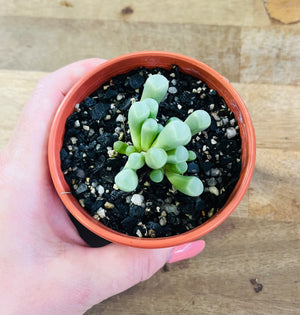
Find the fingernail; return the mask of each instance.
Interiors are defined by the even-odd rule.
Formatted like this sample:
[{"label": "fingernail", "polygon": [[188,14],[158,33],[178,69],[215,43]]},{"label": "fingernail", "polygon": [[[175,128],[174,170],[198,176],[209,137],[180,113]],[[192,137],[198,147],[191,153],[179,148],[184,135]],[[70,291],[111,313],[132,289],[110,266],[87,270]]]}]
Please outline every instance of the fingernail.
[{"label": "fingernail", "polygon": [[204,248],[205,246],[205,241],[201,240],[200,240],[174,247],[171,251],[167,260],[168,263],[172,263],[193,257],[200,253]]}]

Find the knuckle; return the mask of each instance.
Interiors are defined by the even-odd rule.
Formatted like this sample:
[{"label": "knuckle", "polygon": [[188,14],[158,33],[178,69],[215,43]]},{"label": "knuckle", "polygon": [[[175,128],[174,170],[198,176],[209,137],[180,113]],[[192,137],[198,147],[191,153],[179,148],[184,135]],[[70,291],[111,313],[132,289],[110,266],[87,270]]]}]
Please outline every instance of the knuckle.
[{"label": "knuckle", "polygon": [[147,280],[153,275],[155,271],[156,271],[154,267],[155,263],[152,253],[147,252],[135,258],[132,264],[130,272],[132,277],[132,275],[134,275],[137,283]]}]

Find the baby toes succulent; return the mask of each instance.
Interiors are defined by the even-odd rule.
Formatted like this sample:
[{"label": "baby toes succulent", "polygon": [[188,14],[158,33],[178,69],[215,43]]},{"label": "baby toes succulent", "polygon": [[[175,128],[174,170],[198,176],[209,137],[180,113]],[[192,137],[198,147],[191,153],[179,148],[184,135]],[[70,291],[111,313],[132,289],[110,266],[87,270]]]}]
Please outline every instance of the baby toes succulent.
[{"label": "baby toes succulent", "polygon": [[168,81],[163,75],[156,74],[150,76],[145,83],[143,93],[140,101],[132,104],[129,110],[128,116],[128,120],[131,138],[133,146],[121,141],[114,142],[114,150],[119,153],[128,155],[128,159],[123,169],[115,176],[115,182],[118,188],[124,191],[129,192],[134,191],[138,184],[137,170],[141,168],[146,164],[151,170],[149,176],[152,181],[158,183],[162,181],[165,176],[176,189],[185,194],[191,196],[199,196],[203,191],[203,185],[200,179],[194,176],[187,176],[183,175],[187,170],[188,167],[187,162],[194,160],[196,156],[195,152],[186,149],[185,147],[191,140],[192,136],[209,127],[211,122],[211,118],[207,112],[203,110],[197,110],[192,113],[183,121],[175,117],[170,118],[164,127],[156,121],[156,117],[158,112],[159,104],[164,98],[167,92],[169,85]]}]

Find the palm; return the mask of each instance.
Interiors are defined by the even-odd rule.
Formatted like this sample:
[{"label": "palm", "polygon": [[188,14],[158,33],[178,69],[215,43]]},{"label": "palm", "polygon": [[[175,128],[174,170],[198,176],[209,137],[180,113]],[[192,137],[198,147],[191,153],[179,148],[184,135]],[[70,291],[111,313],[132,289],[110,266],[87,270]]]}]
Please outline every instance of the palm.
[{"label": "palm", "polygon": [[[38,206],[34,208],[36,211],[41,213],[43,215],[38,216],[41,223],[41,233],[45,233],[45,228],[47,228],[49,235],[53,239],[59,240],[59,243],[64,242],[70,244],[74,244],[83,245],[84,243],[78,234],[68,215],[66,210],[53,186],[53,184],[50,178],[50,175],[48,175],[47,180],[43,188],[39,188],[38,196],[39,194]],[[53,244],[57,244],[57,242],[50,242]]]}]

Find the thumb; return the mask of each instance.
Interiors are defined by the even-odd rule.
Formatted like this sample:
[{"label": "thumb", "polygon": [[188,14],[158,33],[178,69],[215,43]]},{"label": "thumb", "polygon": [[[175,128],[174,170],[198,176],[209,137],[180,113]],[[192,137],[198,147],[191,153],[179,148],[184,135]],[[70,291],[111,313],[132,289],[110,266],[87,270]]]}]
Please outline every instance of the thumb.
[{"label": "thumb", "polygon": [[51,73],[42,78],[38,83],[30,99],[24,107],[19,120],[12,137],[6,148],[9,153],[10,158],[20,163],[23,169],[33,173],[37,170],[36,165],[43,165],[47,160],[46,154],[47,150],[48,135],[54,115],[59,105],[73,85],[84,75],[101,63],[105,62],[105,60],[96,58],[92,58],[75,62]]},{"label": "thumb", "polygon": [[165,264],[193,257],[202,251],[205,247],[205,243],[202,239],[194,242],[189,243],[172,248],[152,249],[146,249],[134,248],[116,244],[111,244],[101,248],[94,248],[76,247],[85,253],[75,253],[77,265],[76,268],[85,269],[84,277],[87,277],[88,281],[82,281],[88,285],[89,297],[89,307],[127,289],[142,281],[147,280]]}]

